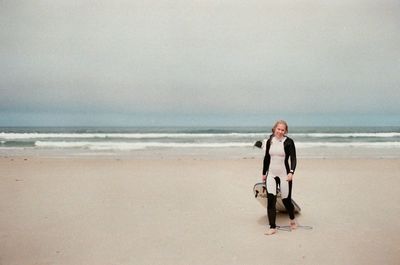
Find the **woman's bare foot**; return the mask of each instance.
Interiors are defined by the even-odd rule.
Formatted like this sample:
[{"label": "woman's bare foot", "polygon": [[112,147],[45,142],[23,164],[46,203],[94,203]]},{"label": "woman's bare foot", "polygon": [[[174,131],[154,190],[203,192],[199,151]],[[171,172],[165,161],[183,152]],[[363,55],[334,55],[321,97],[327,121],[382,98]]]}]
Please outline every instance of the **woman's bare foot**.
[{"label": "woman's bare foot", "polygon": [[276,228],[270,228],[263,234],[268,235],[272,235],[276,233]]},{"label": "woman's bare foot", "polygon": [[297,224],[295,220],[291,220],[290,222],[290,226],[291,230],[295,230],[297,228]]}]

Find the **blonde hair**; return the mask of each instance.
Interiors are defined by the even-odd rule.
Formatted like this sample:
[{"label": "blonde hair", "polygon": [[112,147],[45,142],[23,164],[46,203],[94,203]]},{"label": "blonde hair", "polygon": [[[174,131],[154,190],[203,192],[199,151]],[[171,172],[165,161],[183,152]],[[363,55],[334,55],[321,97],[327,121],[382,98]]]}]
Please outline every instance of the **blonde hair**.
[{"label": "blonde hair", "polygon": [[275,130],[279,124],[281,124],[285,125],[286,129],[285,132],[285,136],[288,132],[288,125],[286,121],[282,120],[277,120],[272,129],[272,134],[276,133],[275,132]]}]

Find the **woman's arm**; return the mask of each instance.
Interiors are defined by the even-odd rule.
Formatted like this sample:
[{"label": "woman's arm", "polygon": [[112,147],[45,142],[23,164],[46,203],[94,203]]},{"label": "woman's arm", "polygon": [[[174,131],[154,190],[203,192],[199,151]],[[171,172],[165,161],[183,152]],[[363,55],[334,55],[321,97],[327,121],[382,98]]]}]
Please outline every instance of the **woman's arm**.
[{"label": "woman's arm", "polygon": [[291,173],[293,174],[296,168],[297,162],[296,151],[294,142],[292,139],[292,141],[291,146],[290,144],[288,152],[289,150],[290,162],[290,169],[289,173]]},{"label": "woman's arm", "polygon": [[266,175],[267,172],[269,168],[270,161],[270,157],[269,153],[266,152],[265,157],[264,155],[263,168],[262,175]]},{"label": "woman's arm", "polygon": [[262,175],[264,176],[266,175],[269,168],[270,162],[270,153],[269,155],[270,142],[271,136],[265,143],[265,154],[263,164],[263,168]]},{"label": "woman's arm", "polygon": [[[286,149],[285,147],[286,156],[285,161],[285,165],[288,173],[287,177],[287,181],[292,181],[294,172],[295,172],[297,162],[296,153],[294,142],[291,138],[290,141],[287,147]],[[290,157],[290,166],[288,162],[288,161]]]}]

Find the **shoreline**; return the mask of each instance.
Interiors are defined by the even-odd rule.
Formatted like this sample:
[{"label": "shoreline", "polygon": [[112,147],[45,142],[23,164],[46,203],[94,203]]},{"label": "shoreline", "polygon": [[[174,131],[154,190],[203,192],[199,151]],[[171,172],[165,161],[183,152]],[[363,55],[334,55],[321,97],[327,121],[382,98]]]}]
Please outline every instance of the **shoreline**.
[{"label": "shoreline", "polygon": [[[110,158],[117,157],[143,160],[141,159],[166,158],[179,158],[183,157],[203,159],[226,159],[230,160],[241,159],[254,159],[263,158],[263,150],[251,147],[246,148],[158,148],[129,151],[114,150],[100,151],[72,149],[56,149],[0,148],[0,157],[9,157],[13,156],[18,157],[24,156],[39,157],[83,158],[88,157],[99,158],[108,157]],[[297,149],[297,155],[298,159],[400,159],[400,148],[385,148],[381,149],[377,148],[356,148],[350,147],[348,148],[330,148],[308,149]]]},{"label": "shoreline", "polygon": [[[253,156],[249,157],[244,156],[242,157],[225,157],[227,158],[220,157],[204,156],[184,155],[168,156],[168,155],[156,158],[147,156],[142,157],[135,155],[120,155],[116,154],[98,155],[91,155],[93,154],[83,155],[80,154],[76,155],[56,155],[52,154],[46,155],[33,155],[15,154],[10,155],[0,155],[0,160],[18,159],[31,160],[100,160],[111,161],[115,160],[136,161],[151,161],[164,160],[166,161],[171,160],[175,161],[176,160],[194,161],[198,160],[203,161],[229,161],[258,160],[262,163],[263,157],[257,157]],[[378,160],[400,161],[400,157],[298,157],[297,160],[300,161],[347,161],[373,161]]]}]

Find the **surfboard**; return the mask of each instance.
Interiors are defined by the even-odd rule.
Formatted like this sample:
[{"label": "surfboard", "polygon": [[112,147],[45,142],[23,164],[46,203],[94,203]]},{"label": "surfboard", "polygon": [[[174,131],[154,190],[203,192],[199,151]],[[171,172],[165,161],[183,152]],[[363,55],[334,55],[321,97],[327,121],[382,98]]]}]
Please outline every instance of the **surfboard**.
[{"label": "surfboard", "polygon": [[[253,192],[256,199],[262,206],[266,208],[267,206],[267,191],[266,186],[264,182],[259,182],[261,183],[256,183],[253,188]],[[276,207],[277,211],[284,212],[286,212],[286,209],[283,203],[282,198],[280,192],[278,192],[277,197]],[[299,213],[301,210],[300,206],[292,199],[292,202],[294,206],[295,213]]]}]

